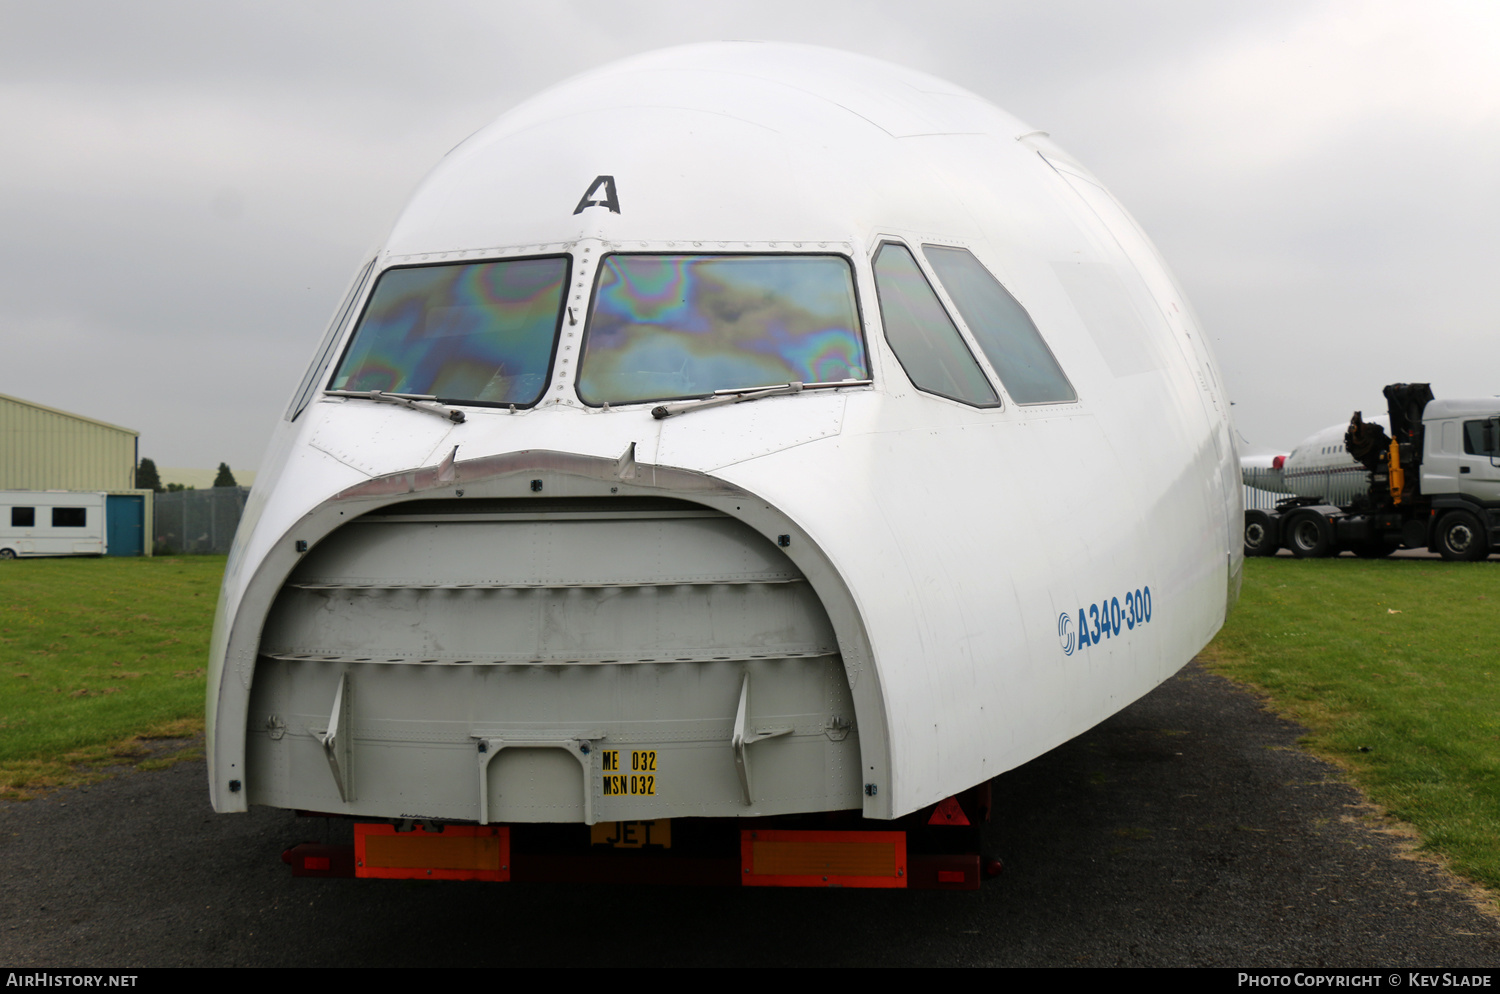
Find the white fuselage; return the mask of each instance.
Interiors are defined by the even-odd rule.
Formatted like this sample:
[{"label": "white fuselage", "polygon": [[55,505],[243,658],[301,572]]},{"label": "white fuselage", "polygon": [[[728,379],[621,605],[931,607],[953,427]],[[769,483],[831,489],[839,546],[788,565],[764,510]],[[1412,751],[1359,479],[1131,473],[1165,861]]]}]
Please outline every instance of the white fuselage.
[{"label": "white fuselage", "polygon": [[[1344,441],[1348,423],[1327,427],[1303,441],[1288,455],[1281,471],[1288,492],[1305,497],[1321,497],[1333,504],[1344,504],[1368,490],[1368,470],[1346,451]],[[1389,431],[1389,419],[1385,415],[1368,419]]]},{"label": "white fuselage", "polygon": [[[1368,470],[1347,452],[1344,445],[1348,422],[1323,429],[1304,440],[1287,455],[1258,455],[1240,457],[1242,480],[1246,486],[1276,494],[1289,494],[1300,497],[1319,497],[1333,504],[1346,504],[1368,489]],[[1389,429],[1389,418],[1382,415],[1368,420]]]},{"label": "white fuselage", "polygon": [[[954,86],[853,56],[788,46],[719,45],[646,55],[565,84],[515,110],[453,151],[424,183],[335,321],[324,357],[273,438],[227,568],[211,659],[209,701],[212,796],[220,812],[262,803],[368,816],[563,821],[863,809],[867,817],[894,818],[991,778],[1082,732],[1168,678],[1215,634],[1237,592],[1241,559],[1238,463],[1219,374],[1185,298],[1136,224],[1090,175],[1038,133]],[[609,261],[691,256],[840,259],[850,272],[865,356],[848,384],[653,418],[658,399],[601,404],[587,386]],[[326,392],[381,279],[423,267],[528,259],[565,259],[568,277],[554,351],[535,400],[511,406],[438,398],[466,420]],[[940,247],[968,252],[1023,306],[1072,387],[1069,399],[1023,404],[934,266]],[[897,304],[875,267],[886,247],[910,254],[970,353],[993,404],[949,399],[891,346]],[[651,794],[615,795],[609,753],[648,747],[662,762]]]}]

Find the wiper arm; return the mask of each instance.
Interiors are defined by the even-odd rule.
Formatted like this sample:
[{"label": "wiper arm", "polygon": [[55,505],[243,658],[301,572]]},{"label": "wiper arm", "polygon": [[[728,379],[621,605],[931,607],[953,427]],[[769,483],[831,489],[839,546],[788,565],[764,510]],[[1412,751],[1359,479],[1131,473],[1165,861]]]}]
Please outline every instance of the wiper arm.
[{"label": "wiper arm", "polygon": [[805,384],[799,381],[762,388],[744,388],[715,391],[714,396],[658,406],[651,411],[653,418],[660,420],[686,412],[756,400],[768,397],[790,395],[807,390],[864,386],[870,385],[873,381],[868,379],[861,380],[848,379],[840,381],[833,381]]},{"label": "wiper arm", "polygon": [[436,397],[432,395],[398,394],[378,390],[364,391],[328,390],[324,394],[331,396],[364,399],[379,402],[395,404],[443,418],[456,424],[463,424],[466,419],[465,412],[436,403]]}]

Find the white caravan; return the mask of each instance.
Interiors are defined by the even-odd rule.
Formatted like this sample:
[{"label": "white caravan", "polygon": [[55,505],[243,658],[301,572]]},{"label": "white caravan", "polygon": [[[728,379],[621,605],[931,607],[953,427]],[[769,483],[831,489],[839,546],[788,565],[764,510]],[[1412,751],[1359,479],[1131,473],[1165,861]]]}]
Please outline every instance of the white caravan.
[{"label": "white caravan", "polygon": [[[378,252],[362,266],[273,438],[228,563],[209,663],[208,728],[212,805],[222,813],[266,805],[356,818],[357,874],[544,879],[569,852],[595,860],[654,829],[663,864],[687,852],[742,883],[977,886],[977,856],[932,858],[919,827],[977,822],[988,781],[1088,729],[1169,678],[1213,637],[1237,595],[1242,565],[1239,467],[1219,372],[1190,306],[1145,234],[1097,180],[1046,136],[953,84],[856,55],[788,44],[713,44],[643,55],[573,79],[523,104],[453,149],[421,185]],[[440,856],[439,841],[479,837],[489,856]]]},{"label": "white caravan", "polygon": [[107,550],[106,513],[106,495],[102,493],[59,491],[0,491],[0,559],[40,556],[104,555]]}]

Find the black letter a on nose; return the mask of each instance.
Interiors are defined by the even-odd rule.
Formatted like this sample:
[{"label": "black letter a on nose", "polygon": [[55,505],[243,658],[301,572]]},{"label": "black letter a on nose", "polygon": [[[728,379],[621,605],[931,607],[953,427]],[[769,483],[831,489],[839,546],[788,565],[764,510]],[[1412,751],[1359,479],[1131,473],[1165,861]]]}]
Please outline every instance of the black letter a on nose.
[{"label": "black letter a on nose", "polygon": [[[611,213],[620,213],[614,178],[608,175],[600,175],[593,182],[585,193],[575,209],[574,214],[579,214],[586,208],[594,206],[606,207]],[[602,186],[604,190],[604,199],[591,199]]]}]

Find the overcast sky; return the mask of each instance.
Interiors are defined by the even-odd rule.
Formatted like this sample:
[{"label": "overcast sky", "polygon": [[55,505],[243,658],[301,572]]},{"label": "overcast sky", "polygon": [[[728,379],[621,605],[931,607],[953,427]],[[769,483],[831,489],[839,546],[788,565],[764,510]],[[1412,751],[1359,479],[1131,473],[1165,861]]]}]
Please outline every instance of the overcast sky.
[{"label": "overcast sky", "polygon": [[0,391],[140,430],[141,452],[161,465],[252,468],[360,257],[382,238],[419,180],[451,146],[522,100],[567,77],[630,54],[686,42],[727,39],[789,40],[850,49],[947,77],[1045,131],[1107,183],[1153,238],[1190,294],[1217,349],[1240,432],[1252,445],[1283,450],[1356,409],[1379,411],[1385,382],[1429,380],[1439,397],[1500,395],[1500,3],[1488,2],[1065,2],[631,2],[549,2],[41,3],[0,1]]}]

